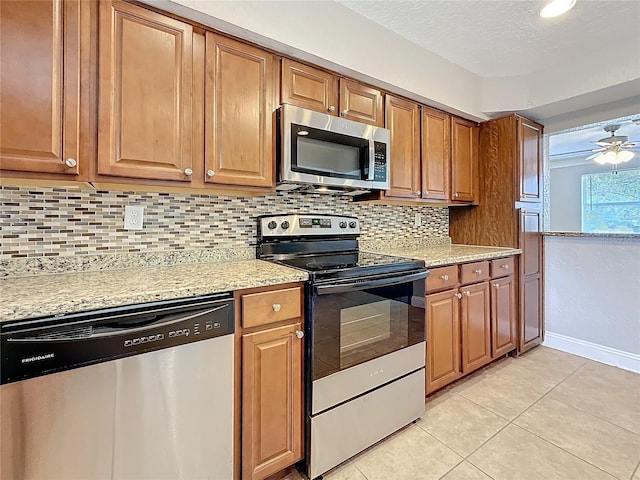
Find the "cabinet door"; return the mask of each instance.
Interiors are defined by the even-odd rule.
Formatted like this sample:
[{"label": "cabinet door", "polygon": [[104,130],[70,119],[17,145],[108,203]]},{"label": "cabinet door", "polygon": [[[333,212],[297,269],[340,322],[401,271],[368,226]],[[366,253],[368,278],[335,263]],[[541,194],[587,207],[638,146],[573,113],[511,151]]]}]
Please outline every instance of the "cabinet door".
[{"label": "cabinet door", "polygon": [[516,349],[516,320],[515,305],[516,299],[515,280],[513,275],[491,281],[491,329],[492,337],[491,354],[492,358],[496,358]]},{"label": "cabinet door", "polygon": [[452,382],[461,376],[460,363],[460,334],[459,303],[456,290],[449,290],[441,293],[426,295],[426,332],[427,342],[426,351],[426,392],[430,393]]},{"label": "cabinet door", "polygon": [[521,117],[517,117],[518,139],[519,175],[519,201],[532,201],[539,202],[541,199],[541,180],[542,176],[541,151],[542,126],[534,122],[529,121]]},{"label": "cabinet door", "polygon": [[207,32],[206,39],[205,132],[205,148],[206,182],[261,187],[272,187],[274,179],[273,113],[277,96],[276,59],[272,54],[255,47]]},{"label": "cabinet door", "polygon": [[52,173],[75,175],[79,174],[79,109],[80,93],[79,89],[80,59],[80,3],[76,1],[48,0],[36,2],[2,0],[0,4],[0,49],[2,53],[2,65],[0,74],[0,169],[14,171]]},{"label": "cabinet door", "polygon": [[347,79],[340,79],[340,116],[352,120],[377,126],[384,127],[383,103],[383,98],[382,93],[378,90]]},{"label": "cabinet door", "polygon": [[519,230],[519,246],[522,250],[522,254],[520,257],[520,273],[525,276],[536,274],[540,274],[542,266],[542,237],[540,232],[541,222],[541,212],[537,210],[520,209]]},{"label": "cabinet door", "polygon": [[281,103],[289,104],[334,115],[338,115],[338,81],[337,77],[327,72],[286,59],[282,60],[282,82]]},{"label": "cabinet door", "polygon": [[190,181],[192,172],[191,139],[192,108],[191,104],[193,55],[192,46],[192,26],[127,3],[113,0],[100,2],[99,37],[100,58],[99,91],[98,174],[126,177],[162,180]]},{"label": "cabinet door", "polygon": [[518,343],[518,351],[523,352],[539,344],[543,341],[544,327],[542,312],[542,298],[541,275],[530,275],[521,278],[520,303],[520,329]]},{"label": "cabinet door", "polygon": [[475,123],[456,117],[452,117],[452,128],[451,133],[452,137],[451,184],[451,200],[467,202],[475,202],[477,194],[478,174],[477,160],[478,162],[479,128]]},{"label": "cabinet door", "polygon": [[302,363],[303,341],[296,336],[296,331],[301,330],[301,323],[255,332],[242,337],[242,478],[246,480],[262,479],[291,465],[302,458],[302,425],[303,421],[302,402]]},{"label": "cabinet door", "polygon": [[462,372],[467,373],[483,366],[491,361],[490,301],[488,281],[460,288],[462,295],[461,306],[461,327],[462,349]]},{"label": "cabinet door", "polygon": [[450,165],[451,161],[450,148],[450,115],[427,107],[422,107],[422,168],[421,197],[431,199],[448,200],[450,195]]},{"label": "cabinet door", "polygon": [[390,189],[384,193],[386,197],[414,198],[419,197],[420,171],[420,120],[419,105],[387,94],[385,111],[386,119],[386,127],[391,131],[390,144],[391,157],[390,164]]}]

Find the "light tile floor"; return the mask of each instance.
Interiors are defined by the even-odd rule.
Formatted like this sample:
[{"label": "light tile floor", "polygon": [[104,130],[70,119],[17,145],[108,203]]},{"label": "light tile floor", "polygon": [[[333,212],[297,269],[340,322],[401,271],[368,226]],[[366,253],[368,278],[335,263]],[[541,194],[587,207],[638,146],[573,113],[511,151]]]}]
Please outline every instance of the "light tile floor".
[{"label": "light tile floor", "polygon": [[[426,413],[423,418],[375,445],[324,475],[324,480],[489,480],[548,480],[555,479],[578,480],[605,479],[640,480],[640,375],[545,347],[538,347],[517,358],[507,358],[487,367],[426,399]],[[302,478],[295,473],[288,476],[287,480]]]}]

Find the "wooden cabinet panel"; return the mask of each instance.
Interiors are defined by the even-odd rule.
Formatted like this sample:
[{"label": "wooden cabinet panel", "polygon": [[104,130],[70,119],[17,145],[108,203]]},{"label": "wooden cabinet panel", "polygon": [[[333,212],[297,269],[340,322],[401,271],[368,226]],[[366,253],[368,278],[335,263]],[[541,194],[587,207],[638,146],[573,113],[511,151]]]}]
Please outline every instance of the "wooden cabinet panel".
[{"label": "wooden cabinet panel", "polygon": [[517,117],[518,133],[519,178],[519,201],[532,201],[537,202],[541,201],[541,183],[542,175],[541,148],[542,126],[521,117]]},{"label": "wooden cabinet panel", "polygon": [[282,66],[281,103],[290,104],[334,115],[338,115],[338,78],[330,73],[287,59],[282,59]]},{"label": "wooden cabinet panel", "polygon": [[457,117],[452,117],[451,137],[452,139],[451,166],[451,200],[457,201],[472,202],[476,201],[476,186],[478,171],[477,163],[478,159],[479,127],[474,123]]},{"label": "wooden cabinet panel", "polygon": [[206,37],[205,123],[205,181],[212,183],[265,187],[272,187],[274,180],[273,114],[277,97],[276,58],[272,54],[252,46],[207,32]]},{"label": "wooden cabinet panel", "polygon": [[460,270],[460,283],[465,284],[474,283],[480,281],[485,280],[489,278],[489,262],[487,261],[468,263],[461,265]]},{"label": "wooden cabinet panel", "polygon": [[192,43],[192,26],[125,2],[113,0],[100,2],[99,37],[100,58],[99,93],[98,174],[146,179],[190,181],[192,172],[192,107],[191,103],[193,58]]},{"label": "wooden cabinet panel", "polygon": [[516,300],[515,280],[513,275],[491,282],[491,325],[492,339],[491,354],[492,358],[496,358],[516,349],[516,314],[515,310]]},{"label": "wooden cabinet panel", "polygon": [[421,107],[422,113],[422,130],[421,143],[422,165],[421,198],[448,200],[450,196],[450,169],[451,157],[450,146],[451,140],[450,135],[451,115],[426,107]]},{"label": "wooden cabinet panel", "polygon": [[542,313],[542,288],[540,275],[530,275],[521,278],[520,301],[520,316],[519,351],[523,352],[542,342],[543,341],[544,323]]},{"label": "wooden cabinet panel", "polygon": [[427,279],[426,287],[428,292],[446,289],[456,286],[458,283],[458,265],[452,265],[450,266],[442,267],[430,269],[430,273]]},{"label": "wooden cabinet panel", "polygon": [[242,324],[243,328],[248,328],[290,319],[300,318],[302,315],[302,292],[300,287],[294,287],[292,288],[242,295]]},{"label": "wooden cabinet panel", "polygon": [[391,152],[390,183],[390,189],[384,193],[386,197],[414,198],[419,197],[420,171],[420,127],[419,106],[412,102],[389,95],[387,95],[385,108],[386,126],[391,132],[390,147]]},{"label": "wooden cabinet panel", "polygon": [[340,116],[344,118],[377,126],[384,127],[383,98],[381,91],[358,83],[353,81],[341,78],[339,82],[340,84]]},{"label": "wooden cabinet panel", "polygon": [[460,363],[460,335],[459,302],[454,289],[443,292],[426,296],[426,334],[427,340],[426,377],[426,392],[430,393],[452,382],[461,376]]},{"label": "wooden cabinet panel", "polygon": [[74,175],[79,174],[80,148],[80,56],[81,40],[80,19],[80,1],[49,0],[35,2],[3,0],[0,4],[0,49],[2,53],[2,65],[0,72],[0,167],[6,170]]},{"label": "wooden cabinet panel", "polygon": [[540,233],[541,221],[541,212],[534,210],[528,210],[520,209],[520,248],[522,249],[521,262],[521,274],[526,276],[540,273],[542,266],[542,237]]},{"label": "wooden cabinet panel", "polygon": [[511,257],[502,258],[496,259],[491,261],[490,268],[490,273],[492,278],[496,278],[515,274],[515,257]]},{"label": "wooden cabinet panel", "polygon": [[303,421],[302,402],[302,340],[296,337],[296,331],[301,329],[301,323],[270,329],[242,336],[242,396],[243,400],[242,423],[242,478],[254,480],[262,479],[287,467],[302,457],[302,425]]},{"label": "wooden cabinet panel", "polygon": [[460,316],[461,320],[462,358],[462,372],[467,373],[483,366],[491,361],[491,334],[489,286],[488,281],[461,288],[462,298]]}]

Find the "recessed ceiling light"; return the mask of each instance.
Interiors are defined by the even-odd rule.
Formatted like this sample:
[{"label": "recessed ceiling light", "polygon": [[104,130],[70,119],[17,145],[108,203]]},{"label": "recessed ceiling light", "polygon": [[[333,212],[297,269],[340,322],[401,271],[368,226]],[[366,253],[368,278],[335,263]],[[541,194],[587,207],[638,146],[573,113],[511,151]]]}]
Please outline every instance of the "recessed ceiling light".
[{"label": "recessed ceiling light", "polygon": [[575,4],[577,0],[552,0],[544,6],[540,12],[540,16],[544,18],[551,18],[556,17],[565,13],[569,11]]}]

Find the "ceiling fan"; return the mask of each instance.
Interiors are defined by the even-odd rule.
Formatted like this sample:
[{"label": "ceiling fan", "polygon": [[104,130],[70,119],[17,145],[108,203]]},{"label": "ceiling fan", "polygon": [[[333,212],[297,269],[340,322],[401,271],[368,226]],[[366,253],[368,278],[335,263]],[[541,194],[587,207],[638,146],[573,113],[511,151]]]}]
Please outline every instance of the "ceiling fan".
[{"label": "ceiling fan", "polygon": [[593,160],[601,165],[610,164],[615,172],[618,164],[630,161],[636,154],[629,150],[636,146],[636,141],[629,141],[627,136],[614,134],[621,127],[617,123],[603,127],[605,131],[612,135],[593,142],[601,147],[590,151],[595,152],[585,160]]}]

